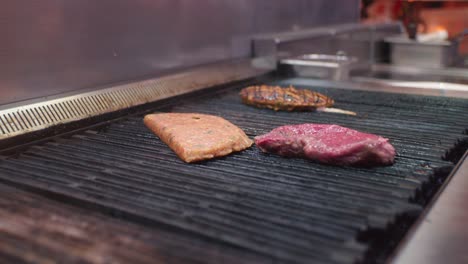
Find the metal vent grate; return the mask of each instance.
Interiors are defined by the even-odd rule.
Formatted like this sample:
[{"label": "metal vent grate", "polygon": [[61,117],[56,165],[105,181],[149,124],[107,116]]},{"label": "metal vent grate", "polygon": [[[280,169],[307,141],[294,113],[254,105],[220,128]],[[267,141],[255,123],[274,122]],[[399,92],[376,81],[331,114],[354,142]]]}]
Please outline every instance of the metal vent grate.
[{"label": "metal vent grate", "polygon": [[23,106],[8,109],[0,111],[0,140],[62,124],[127,108],[175,96],[228,82],[249,78],[261,73],[250,66],[250,61],[241,61],[234,63],[201,67],[190,71],[160,78],[119,85],[100,90]]}]

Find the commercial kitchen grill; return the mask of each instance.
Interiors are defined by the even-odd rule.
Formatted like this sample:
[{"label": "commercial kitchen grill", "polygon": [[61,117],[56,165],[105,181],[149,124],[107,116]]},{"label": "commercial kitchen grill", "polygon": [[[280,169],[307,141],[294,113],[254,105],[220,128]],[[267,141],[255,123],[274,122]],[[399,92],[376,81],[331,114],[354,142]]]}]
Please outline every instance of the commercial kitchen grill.
[{"label": "commercial kitchen grill", "polygon": [[[128,111],[128,115],[111,123],[62,137],[58,137],[5,154],[0,162],[0,180],[60,201],[103,212],[142,226],[185,232],[189,237],[172,247],[173,254],[202,240],[211,245],[221,244],[237,250],[219,249],[221,255],[226,250],[233,263],[272,263],[320,263],[383,262],[393,250],[403,233],[420,213],[430,197],[431,188],[438,181],[434,177],[434,169],[454,164],[441,158],[454,144],[468,126],[468,105],[466,99],[435,97],[316,87],[308,79],[270,79],[253,80],[212,89],[145,105],[135,114]],[[284,158],[263,153],[255,146],[239,153],[195,164],[185,164],[163,143],[142,124],[143,112],[197,112],[222,116],[241,128],[252,138],[281,125],[304,123],[319,123],[336,124],[389,138],[398,153],[394,166],[363,168],[328,166],[301,159]],[[335,99],[336,107],[356,112],[357,116],[315,112],[285,112],[260,109],[242,104],[238,94],[242,87],[263,82],[273,85],[292,85],[321,92]],[[184,262],[200,262],[199,254],[206,255],[202,247],[197,254],[185,255]],[[8,250],[0,255],[0,259],[8,260]],[[207,258],[203,262],[217,261]]]}]

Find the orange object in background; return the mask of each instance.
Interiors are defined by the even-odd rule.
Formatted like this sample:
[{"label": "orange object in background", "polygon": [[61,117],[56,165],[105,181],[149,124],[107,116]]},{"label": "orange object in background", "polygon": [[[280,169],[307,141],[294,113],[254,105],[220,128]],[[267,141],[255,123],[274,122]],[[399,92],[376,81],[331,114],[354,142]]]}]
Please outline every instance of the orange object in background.
[{"label": "orange object in background", "polygon": [[361,6],[365,9],[363,13],[366,16],[362,18],[361,22],[366,23],[372,23],[387,22],[397,20],[397,13],[400,8],[401,4],[400,5],[401,0],[362,0],[362,4]]},{"label": "orange object in background", "polygon": [[[447,30],[449,38],[453,38],[464,30],[468,28],[468,1],[432,1],[410,0],[362,0],[363,16],[362,23],[371,23],[402,20],[406,22],[411,19],[419,20],[420,24],[417,29],[419,33],[429,33],[441,30]],[[460,48],[459,52],[462,54],[468,54],[468,36],[460,44]],[[411,14],[405,13],[405,7],[408,8],[408,5],[416,6],[417,11]],[[409,15],[418,17],[408,17]]]},{"label": "orange object in background", "polygon": [[[426,33],[428,33],[443,29],[447,30],[450,39],[454,37],[465,29],[468,29],[468,2],[463,6],[459,6],[442,8],[438,9],[425,9],[421,11],[421,19],[425,22],[426,26]],[[459,52],[463,54],[468,54],[468,37],[464,37],[466,38],[460,43],[460,48]]]}]

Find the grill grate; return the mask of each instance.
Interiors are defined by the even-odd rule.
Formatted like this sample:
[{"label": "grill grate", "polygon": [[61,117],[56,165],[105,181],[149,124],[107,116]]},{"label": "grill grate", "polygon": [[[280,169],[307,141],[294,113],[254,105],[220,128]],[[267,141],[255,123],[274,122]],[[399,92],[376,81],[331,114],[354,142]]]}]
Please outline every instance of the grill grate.
[{"label": "grill grate", "polygon": [[[419,205],[407,202],[428,178],[433,168],[450,164],[440,158],[468,125],[468,105],[466,100],[331,89],[315,89],[329,95],[337,101],[336,107],[358,112],[358,117],[324,113],[295,112],[291,113],[279,112],[242,105],[237,94],[241,87],[214,92],[190,102],[175,104],[154,110],[160,111],[195,112],[221,115],[242,128],[251,137],[264,133],[280,125],[311,122],[318,123],[333,123],[388,137],[399,153],[393,166],[378,168],[356,168],[327,166],[300,159],[288,159],[260,153],[256,147],[222,158],[196,164],[185,164],[163,143],[147,130],[139,116],[115,123],[100,131],[92,131],[29,148],[17,157],[6,158],[0,162],[0,178],[6,181],[32,186],[111,208],[120,212],[139,216],[153,223],[164,223],[271,257],[282,262],[350,263],[363,256],[367,246],[356,242],[356,235],[368,227],[383,228],[398,214],[421,209]],[[295,84],[296,80],[286,80],[279,84]]]}]

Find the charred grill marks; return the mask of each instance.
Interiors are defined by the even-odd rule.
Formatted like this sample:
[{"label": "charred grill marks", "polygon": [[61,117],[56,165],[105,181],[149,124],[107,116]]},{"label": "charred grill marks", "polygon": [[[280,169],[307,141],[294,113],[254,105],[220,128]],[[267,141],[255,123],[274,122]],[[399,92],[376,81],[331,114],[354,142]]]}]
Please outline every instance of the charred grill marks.
[{"label": "charred grill marks", "polygon": [[251,86],[243,89],[240,93],[242,100],[245,104],[251,105],[262,108],[269,108],[275,110],[284,110],[288,111],[299,110],[313,110],[317,108],[333,106],[334,102],[332,99],[322,94],[308,90],[296,89],[291,86],[287,88],[283,88],[278,86],[272,86],[263,85],[259,86]]}]

